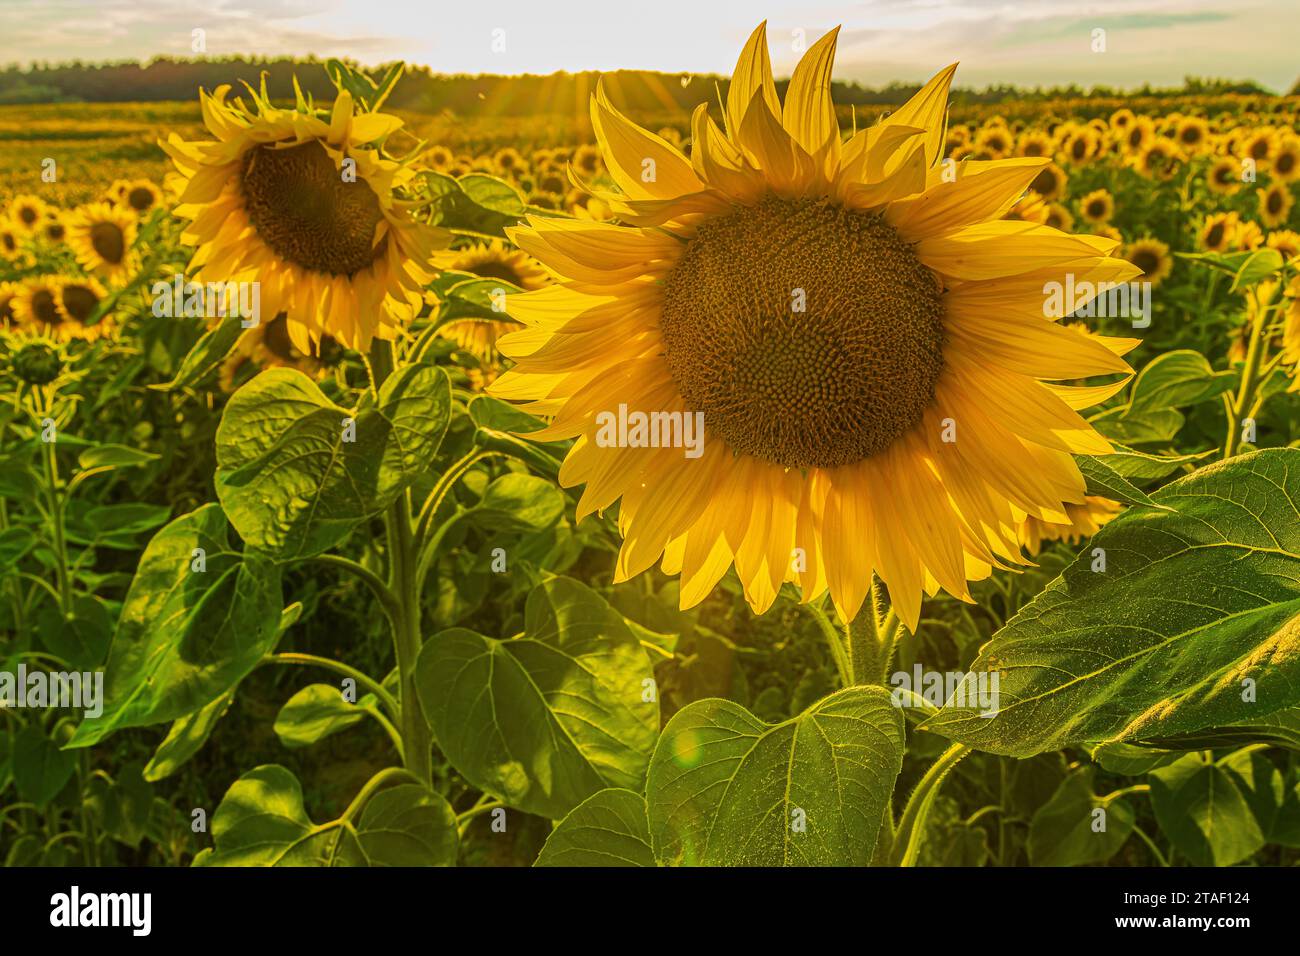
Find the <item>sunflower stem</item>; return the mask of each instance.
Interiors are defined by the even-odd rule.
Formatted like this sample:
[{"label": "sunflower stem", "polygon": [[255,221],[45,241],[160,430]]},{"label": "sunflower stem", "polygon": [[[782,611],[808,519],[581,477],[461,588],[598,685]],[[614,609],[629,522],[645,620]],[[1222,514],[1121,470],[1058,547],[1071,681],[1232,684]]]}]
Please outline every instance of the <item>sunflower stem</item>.
[{"label": "sunflower stem", "polygon": [[914,867],[923,841],[926,821],[943,782],[949,772],[972,748],[956,742],[948,748],[927,771],[909,798],[898,826],[894,846],[894,862],[901,867]]},{"label": "sunflower stem", "polygon": [[1262,301],[1257,287],[1249,293],[1255,299],[1255,313],[1239,390],[1236,398],[1230,407],[1230,415],[1223,453],[1225,460],[1235,455],[1241,439],[1241,431],[1244,426],[1243,417],[1247,411],[1258,411],[1254,406],[1256,391],[1264,377],[1259,374],[1266,346],[1264,333],[1272,307],[1272,296],[1268,302]]},{"label": "sunflower stem", "polygon": [[895,626],[890,627],[891,611],[882,619],[880,608],[882,603],[879,580],[873,579],[871,590],[856,615],[846,626],[846,634],[849,651],[850,672],[853,686],[865,686],[871,684],[884,684],[892,651]]}]

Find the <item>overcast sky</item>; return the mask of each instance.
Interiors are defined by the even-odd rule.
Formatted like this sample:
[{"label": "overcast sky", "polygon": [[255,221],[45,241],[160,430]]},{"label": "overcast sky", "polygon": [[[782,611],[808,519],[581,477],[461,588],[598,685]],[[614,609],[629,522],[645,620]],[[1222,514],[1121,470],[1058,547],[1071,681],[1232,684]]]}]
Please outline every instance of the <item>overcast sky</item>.
[{"label": "overcast sky", "polygon": [[[1282,91],[1297,79],[1297,0],[1018,0],[863,0],[859,2],[713,0],[0,0],[0,62],[147,59],[161,55],[190,55],[193,30],[204,29],[208,54],[348,56],[368,65],[394,59],[427,64],[437,72],[543,73],[559,70],[635,68],[694,73],[729,71],[745,38],[760,17],[766,16],[777,75],[788,75],[802,36],[806,45],[831,26],[842,23],[836,77],[872,83],[922,80],[951,61],[960,59],[959,84],[979,87],[989,83],[1110,85],[1177,84],[1185,74],[1253,80]],[[1093,30],[1105,30],[1105,52],[1092,52]]]}]

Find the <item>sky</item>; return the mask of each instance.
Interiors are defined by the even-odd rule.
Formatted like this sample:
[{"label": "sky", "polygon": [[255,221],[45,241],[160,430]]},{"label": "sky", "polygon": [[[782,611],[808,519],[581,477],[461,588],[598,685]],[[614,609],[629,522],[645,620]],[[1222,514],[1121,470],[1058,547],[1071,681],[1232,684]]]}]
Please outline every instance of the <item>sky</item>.
[{"label": "sky", "polygon": [[202,30],[207,54],[348,56],[367,66],[400,58],[445,73],[547,73],[558,70],[649,69],[685,73],[729,73],[743,42],[758,20],[766,16],[776,75],[787,77],[800,52],[830,27],[841,24],[835,78],[877,85],[892,81],[919,82],[954,60],[961,60],[958,85],[981,87],[989,84],[1178,85],[1185,75],[1254,80],[1282,92],[1298,79],[1296,0],[861,0],[857,2],[762,0],[0,0],[0,64],[65,61],[146,60],[162,55],[191,56],[194,30]]}]

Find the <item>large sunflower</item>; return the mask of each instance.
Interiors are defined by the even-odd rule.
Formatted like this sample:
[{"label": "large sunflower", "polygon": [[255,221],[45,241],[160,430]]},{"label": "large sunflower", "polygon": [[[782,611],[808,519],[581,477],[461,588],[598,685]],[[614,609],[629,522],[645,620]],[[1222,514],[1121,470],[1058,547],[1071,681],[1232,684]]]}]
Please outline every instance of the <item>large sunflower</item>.
[{"label": "large sunflower", "polygon": [[192,221],[182,239],[198,247],[191,265],[196,280],[260,281],[260,309],[265,316],[286,312],[291,341],[304,354],[313,351],[312,344],[328,334],[349,347],[364,349],[373,337],[388,338],[420,308],[434,250],[446,245],[450,234],[412,218],[413,203],[398,196],[415,174],[409,165],[385,158],[375,146],[403,125],[397,117],[376,112],[355,112],[352,95],[340,91],[329,115],[319,115],[302,101],[295,109],[275,108],[263,93],[252,93],[255,109],[248,109],[239,97],[227,104],[228,86],[219,86],[212,95],[199,93],[205,124],[215,140],[184,142],[174,132],[162,146],[186,181],[175,213]]},{"label": "large sunflower", "polygon": [[[507,309],[528,327],[501,339],[501,351],[518,363],[491,390],[553,420],[536,438],[577,438],[560,471],[564,485],[585,484],[580,515],[619,504],[619,581],[655,564],[682,578],[682,606],[701,601],[734,562],[750,606],[763,612],[785,580],[796,583],[806,601],[828,590],[842,616],[854,616],[878,573],[901,620],[914,629],[923,592],[945,591],[969,600],[968,581],[1023,560],[1016,532],[1025,515],[1065,523],[1068,504],[1085,502],[1084,482],[1071,453],[1106,454],[1111,446],[1077,414],[1123,386],[1075,387],[1050,383],[1130,370],[1118,354],[1132,344],[1079,335],[1045,318],[1045,282],[1129,280],[1137,270],[1109,256],[1116,242],[1001,218],[1045,165],[1041,157],[958,164],[955,179],[939,163],[951,66],[884,120],[842,142],[829,90],[836,32],[817,41],[794,71],[784,104],[777,97],[761,25],[742,52],[725,104],[725,134],[701,105],[694,114],[691,158],[622,116],[599,87],[590,108],[606,167],[622,194],[602,193],[626,225],[532,218],[512,238],[567,281],[511,299]],[[679,447],[625,447],[609,442],[608,420],[622,404],[629,411],[702,413],[706,437],[698,458]]]}]

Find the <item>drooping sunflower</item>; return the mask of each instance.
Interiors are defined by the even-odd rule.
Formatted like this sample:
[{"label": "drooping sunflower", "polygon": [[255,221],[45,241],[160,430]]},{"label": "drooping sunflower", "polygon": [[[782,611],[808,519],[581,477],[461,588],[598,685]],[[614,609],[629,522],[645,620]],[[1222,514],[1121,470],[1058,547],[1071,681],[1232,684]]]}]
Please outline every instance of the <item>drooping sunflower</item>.
[{"label": "drooping sunflower", "polygon": [[377,112],[356,112],[351,94],[340,91],[329,115],[320,115],[300,99],[295,109],[276,108],[263,92],[251,92],[255,107],[250,109],[238,98],[227,104],[229,86],[220,86],[211,94],[199,93],[205,124],[214,140],[185,142],[175,132],[161,145],[187,181],[175,213],[191,221],[181,239],[198,247],[191,265],[195,280],[259,281],[263,314],[287,313],[292,343],[305,353],[326,334],[352,348],[365,349],[373,337],[388,338],[420,308],[434,250],[448,245],[450,234],[412,218],[413,202],[399,195],[416,174],[410,165],[385,158],[375,146],[402,126],[400,118]]},{"label": "drooping sunflower", "polygon": [[1031,516],[1022,521],[1018,536],[1029,555],[1038,555],[1045,543],[1060,541],[1071,544],[1092,536],[1104,525],[1117,516],[1123,508],[1119,503],[1103,497],[1087,496],[1082,503],[1066,504],[1067,522],[1050,522]]},{"label": "drooping sunflower", "polygon": [[1140,270],[1142,280],[1150,282],[1153,287],[1157,286],[1171,273],[1173,266],[1173,259],[1168,245],[1160,240],[1152,237],[1146,237],[1128,244],[1123,251],[1124,257]]},{"label": "drooping sunflower", "polygon": [[137,218],[129,211],[101,202],[81,206],[67,216],[67,241],[82,266],[86,271],[100,274],[113,281],[124,278],[130,271],[132,262],[132,249],[137,233]]},{"label": "drooping sunflower", "polygon": [[[541,439],[577,438],[559,474],[563,485],[585,484],[579,515],[619,505],[618,579],[625,580],[658,562],[682,579],[682,606],[700,602],[733,564],[753,610],[766,610],[784,581],[796,583],[807,601],[828,590],[841,615],[854,616],[878,573],[902,622],[915,629],[922,595],[941,589],[969,600],[968,582],[1023,561],[1016,532],[1025,514],[1063,523],[1087,495],[1072,452],[1107,453],[1111,446],[1076,413],[1123,386],[1071,387],[1056,382],[1130,371],[1120,356],[1132,343],[1080,336],[1045,317],[1044,284],[1050,281],[1123,281],[1137,275],[1133,266],[1109,256],[1116,243],[1001,218],[1044,166],[1042,158],[961,164],[954,179],[940,166],[950,66],[886,119],[842,142],[829,89],[836,31],[814,44],[794,71],[784,103],[777,96],[761,25],[741,55],[725,104],[725,133],[700,105],[694,114],[691,158],[623,117],[599,86],[590,109],[608,172],[621,191],[597,193],[614,207],[623,225],[530,217],[511,237],[566,281],[510,300],[509,312],[527,327],[498,343],[515,364],[490,390],[552,420]],[[620,407],[703,418],[703,445],[634,447],[610,438],[607,417]]]},{"label": "drooping sunflower", "polygon": [[6,212],[8,218],[17,229],[25,234],[32,234],[36,232],[39,225],[45,214],[47,206],[40,198],[33,195],[25,194],[14,197],[9,203]]},{"label": "drooping sunflower", "polygon": [[1284,183],[1274,183],[1265,189],[1257,191],[1257,197],[1260,221],[1269,228],[1276,228],[1283,225],[1287,220],[1294,203],[1294,198],[1289,189]]},{"label": "drooping sunflower", "polygon": [[1108,190],[1102,188],[1093,191],[1084,196],[1079,203],[1079,212],[1085,221],[1095,224],[1103,224],[1108,222],[1114,214],[1114,199]]}]

